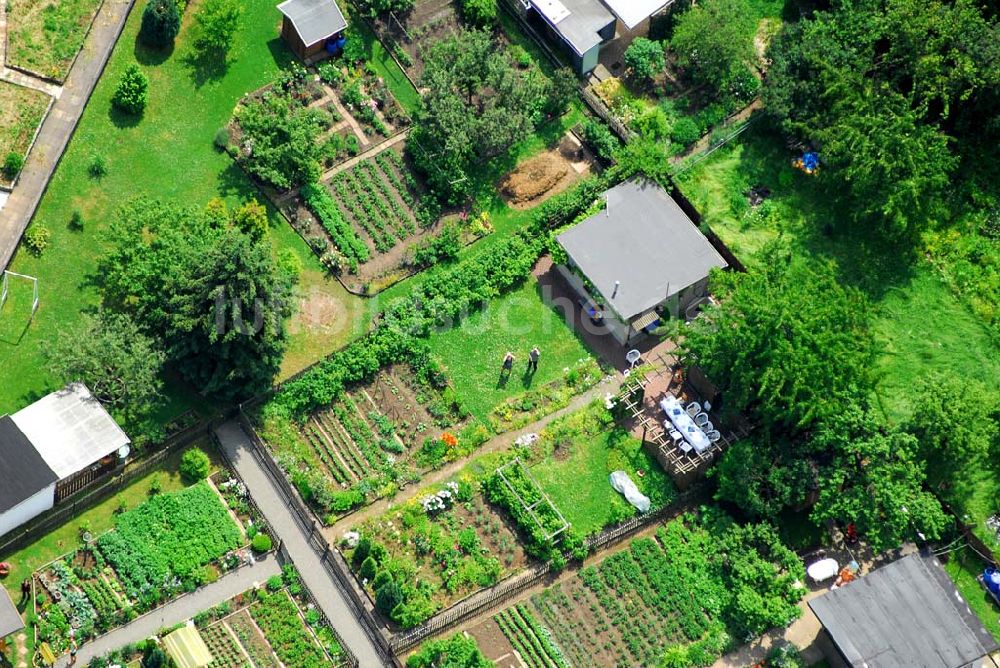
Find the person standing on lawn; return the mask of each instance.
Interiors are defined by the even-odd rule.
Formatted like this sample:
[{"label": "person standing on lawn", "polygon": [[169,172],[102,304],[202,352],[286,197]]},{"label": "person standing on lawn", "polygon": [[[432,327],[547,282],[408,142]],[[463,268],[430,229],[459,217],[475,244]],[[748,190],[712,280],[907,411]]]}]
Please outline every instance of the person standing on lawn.
[{"label": "person standing on lawn", "polygon": [[540,351],[538,347],[534,346],[529,353],[528,370],[528,374],[533,374],[537,371],[538,363],[540,356]]},{"label": "person standing on lawn", "polygon": [[503,359],[501,373],[501,377],[508,376],[511,374],[515,358],[515,357],[511,351],[508,351],[505,355]]}]

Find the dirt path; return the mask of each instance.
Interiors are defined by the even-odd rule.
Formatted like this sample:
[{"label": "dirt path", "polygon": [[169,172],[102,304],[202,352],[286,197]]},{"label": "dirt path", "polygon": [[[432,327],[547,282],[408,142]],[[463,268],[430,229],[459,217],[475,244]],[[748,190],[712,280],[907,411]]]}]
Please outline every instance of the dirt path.
[{"label": "dirt path", "polygon": [[341,103],[335,91],[324,83],[323,89],[327,97],[343,120],[347,121],[358,140],[361,146],[368,146],[370,143],[357,121],[350,112],[347,111]]},{"label": "dirt path", "polygon": [[391,138],[335,166],[323,174],[320,180],[323,184],[337,174],[353,167],[362,161],[371,158],[380,153],[404,141],[408,135],[409,131],[405,130]]},{"label": "dirt path", "polygon": [[592,401],[608,392],[616,393],[621,385],[622,377],[617,375],[612,379],[606,379],[586,392],[577,396],[565,407],[518,430],[504,433],[495,437],[479,448],[469,457],[452,462],[440,469],[431,472],[418,483],[408,487],[393,497],[381,499],[343,518],[331,526],[324,529],[322,533],[331,544],[337,544],[345,531],[385,512],[394,507],[411,499],[428,486],[443,482],[453,477],[465,467],[471,459],[485,454],[504,451],[510,448],[518,437],[526,433],[537,433],[559,417],[582,408]]}]

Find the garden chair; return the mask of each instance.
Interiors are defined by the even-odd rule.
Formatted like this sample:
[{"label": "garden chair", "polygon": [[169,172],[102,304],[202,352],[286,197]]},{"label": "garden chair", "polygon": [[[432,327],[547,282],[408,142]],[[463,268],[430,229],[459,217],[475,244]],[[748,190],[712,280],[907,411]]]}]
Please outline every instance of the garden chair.
[{"label": "garden chair", "polygon": [[721,438],[721,434],[718,430],[714,430],[707,433],[708,440],[712,443],[717,443]]},{"label": "garden chair", "polygon": [[709,422],[709,418],[707,414],[703,412],[699,412],[693,417],[694,422],[697,426],[702,427]]},{"label": "garden chair", "polygon": [[670,429],[669,434],[674,443],[674,444],[678,444],[683,441],[683,436],[680,432],[675,429]]},{"label": "garden chair", "polygon": [[694,449],[692,445],[686,441],[682,441],[679,446],[679,448],[683,454],[689,456]]},{"label": "garden chair", "polygon": [[709,421],[705,423],[707,424],[701,425],[702,430],[707,433],[714,430],[715,429],[713,423]]},{"label": "garden chair", "polygon": [[689,416],[693,418],[702,411],[700,404],[696,401],[692,401],[687,404],[686,409],[685,409]]}]

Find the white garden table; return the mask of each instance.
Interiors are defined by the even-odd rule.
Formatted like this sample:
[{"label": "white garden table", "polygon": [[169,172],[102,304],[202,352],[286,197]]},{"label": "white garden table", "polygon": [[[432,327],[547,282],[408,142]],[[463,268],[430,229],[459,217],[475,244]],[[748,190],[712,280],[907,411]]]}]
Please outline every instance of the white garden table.
[{"label": "white garden table", "polygon": [[668,394],[660,401],[660,405],[676,429],[681,433],[685,440],[693,446],[696,452],[700,454],[711,447],[711,443],[704,431],[694,423],[693,419],[684,410],[677,398],[673,395]]}]

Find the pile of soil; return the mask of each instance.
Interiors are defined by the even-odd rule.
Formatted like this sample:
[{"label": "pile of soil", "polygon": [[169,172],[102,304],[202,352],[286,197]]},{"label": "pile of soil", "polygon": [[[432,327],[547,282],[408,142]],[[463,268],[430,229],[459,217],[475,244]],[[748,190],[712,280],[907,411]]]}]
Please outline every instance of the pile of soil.
[{"label": "pile of soil", "polygon": [[569,167],[566,161],[558,156],[551,153],[544,153],[528,160],[520,165],[500,183],[500,187],[502,192],[512,204],[519,204],[533,200],[543,195],[553,188],[567,175]]}]

